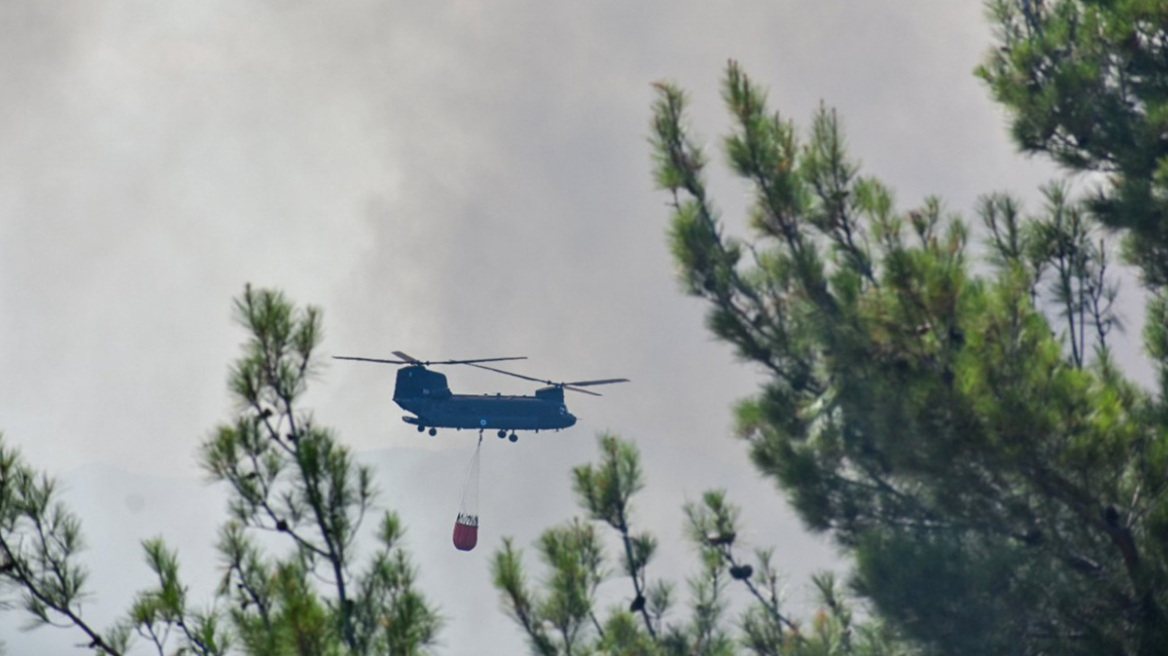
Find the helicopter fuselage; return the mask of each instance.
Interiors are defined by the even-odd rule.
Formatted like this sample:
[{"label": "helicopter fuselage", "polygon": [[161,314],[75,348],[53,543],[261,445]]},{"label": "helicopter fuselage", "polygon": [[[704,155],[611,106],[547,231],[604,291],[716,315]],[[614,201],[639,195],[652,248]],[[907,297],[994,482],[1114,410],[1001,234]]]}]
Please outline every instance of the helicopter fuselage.
[{"label": "helicopter fuselage", "polygon": [[407,366],[398,371],[393,399],[400,407],[415,415],[402,418],[406,423],[428,428],[487,429],[506,431],[527,430],[557,430],[573,426],[578,419],[566,409],[562,387],[550,386],[537,390],[533,396],[519,395],[472,395],[451,393],[444,375],[421,366]]},{"label": "helicopter fuselage", "polygon": [[565,405],[531,396],[473,395],[457,394],[444,399],[419,398],[395,400],[399,406],[415,415],[402,418],[408,423],[425,427],[467,429],[533,430],[556,430],[573,426],[577,418],[567,411]]}]

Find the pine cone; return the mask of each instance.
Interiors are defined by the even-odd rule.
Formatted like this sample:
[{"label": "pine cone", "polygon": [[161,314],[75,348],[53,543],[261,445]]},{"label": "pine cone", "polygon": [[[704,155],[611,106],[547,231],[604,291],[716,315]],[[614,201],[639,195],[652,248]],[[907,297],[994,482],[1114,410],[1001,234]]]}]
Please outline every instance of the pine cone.
[{"label": "pine cone", "polygon": [[748,564],[730,567],[729,571],[732,577],[737,580],[747,580],[752,576],[753,572],[752,566]]}]

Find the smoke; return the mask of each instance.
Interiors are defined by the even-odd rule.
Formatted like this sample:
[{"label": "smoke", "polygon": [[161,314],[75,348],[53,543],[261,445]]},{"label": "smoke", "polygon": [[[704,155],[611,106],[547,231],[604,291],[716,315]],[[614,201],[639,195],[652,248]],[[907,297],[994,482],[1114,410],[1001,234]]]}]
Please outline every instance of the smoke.
[{"label": "smoke", "polygon": [[[680,503],[716,486],[746,506],[756,545],[776,544],[797,593],[803,573],[835,561],[821,543],[803,534],[776,492],[754,476],[741,445],[729,438],[730,404],[755,389],[757,374],[708,336],[699,304],[679,294],[664,241],[665,199],[653,189],[647,140],[652,81],[671,78],[690,90],[695,128],[710,144],[713,189],[731,227],[742,226],[747,194],[721,168],[717,140],[728,124],[717,93],[721,70],[732,57],[770,91],[771,105],[803,126],[821,101],[839,108],[856,158],[898,190],[903,207],[935,192],[964,212],[982,192],[1004,189],[1028,194],[1053,171],[1014,156],[1000,115],[970,73],[990,39],[977,3],[874,2],[584,3],[357,0],[340,4],[211,0],[197,3],[93,2],[65,5],[18,1],[0,4],[0,328],[0,428],[39,466],[58,473],[104,461],[123,471],[190,479],[197,442],[230,411],[223,381],[244,334],[231,320],[230,300],[247,283],[282,288],[295,300],[325,309],[324,354],[387,356],[394,348],[428,359],[527,355],[515,371],[556,380],[626,376],[634,381],[568,403],[582,424],[567,432],[485,445],[480,567],[452,566],[448,533],[457,500],[439,480],[400,478],[383,481],[386,503],[409,513],[412,539],[441,604],[456,618],[482,617],[492,598],[483,555],[506,533],[524,543],[569,514],[568,471],[594,456],[592,433],[608,428],[641,443],[649,483],[636,518],[663,538],[660,572],[686,573],[693,560],[680,543]],[[407,447],[469,455],[474,435],[447,431],[433,440],[414,433],[391,402],[393,368],[330,361],[309,398],[319,418],[359,451],[383,450],[390,462]],[[514,654],[522,641],[500,614],[488,622],[449,629],[445,653],[463,653],[471,643]],[[446,371],[456,392],[530,393],[523,382],[467,368]],[[452,568],[470,577],[464,597],[453,596],[439,572]],[[140,568],[132,553],[115,567]]]}]

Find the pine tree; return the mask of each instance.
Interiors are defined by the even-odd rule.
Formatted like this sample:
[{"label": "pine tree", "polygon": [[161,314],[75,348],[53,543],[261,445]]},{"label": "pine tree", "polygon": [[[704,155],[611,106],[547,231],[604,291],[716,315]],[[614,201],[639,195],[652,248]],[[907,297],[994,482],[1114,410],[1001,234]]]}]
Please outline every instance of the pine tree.
[{"label": "pine tree", "polygon": [[[402,544],[404,527],[392,511],[382,514],[372,555],[358,558],[358,534],[376,499],[370,468],[356,463],[349,449],[302,407],[301,400],[314,371],[315,353],[321,337],[321,312],[314,307],[298,308],[277,291],[247,289],[235,303],[236,317],[249,334],[243,354],[232,367],[229,386],[237,406],[233,420],[217,428],[201,447],[201,464],[212,479],[229,485],[229,517],[220,531],[218,549],[226,568],[216,597],[207,607],[194,607],[180,578],[178,555],[159,538],[143,543],[147,564],[157,577],[157,586],[139,593],[124,620],[102,631],[85,622],[79,608],[84,597],[86,572],[78,557],[82,547],[80,521],[60,501],[55,481],[35,470],[0,440],[0,593],[15,594],[37,624],[69,624],[84,633],[91,649],[110,655],[128,654],[135,637],[159,654],[278,656],[328,656],[419,655],[434,644],[442,619],[415,586],[416,570]],[[290,550],[282,555],[269,553],[256,537],[263,534],[283,537]]]},{"label": "pine tree", "polygon": [[934,198],[909,211],[897,210],[888,186],[861,173],[847,154],[836,113],[820,108],[804,138],[792,123],[767,109],[764,92],[731,62],[722,91],[735,127],[722,143],[729,166],[754,191],[750,240],[726,235],[705,181],[706,156],[686,123],[686,97],[675,85],[659,84],[652,129],[657,182],[673,199],[669,240],[684,290],[707,301],[709,329],[768,375],[760,394],[738,407],[738,427],[759,470],[778,483],[809,529],[829,533],[855,563],[854,586],[883,618],[929,653],[996,654],[1154,654],[1168,649],[1168,479],[1168,441],[1161,406],[1121,375],[1112,360],[1105,340],[1116,319],[1107,307],[1115,292],[1089,214],[1055,185],[1047,189],[1048,205],[1038,217],[1023,218],[1018,200],[1002,194],[984,196],[978,208],[988,236],[989,272],[968,255],[969,227]]},{"label": "pine tree", "polygon": [[[689,617],[678,617],[676,583],[668,578],[650,578],[649,569],[659,541],[652,534],[635,531],[633,498],[645,485],[636,445],[609,433],[598,437],[600,461],[573,468],[573,490],[585,517],[545,530],[535,545],[547,575],[533,585],[521,552],[509,538],[494,555],[491,568],[506,611],[527,635],[532,652],[540,656],[568,656],[593,653],[650,656],[733,656],[741,653],[762,656],[891,656],[907,653],[891,631],[877,621],[857,622],[834,577],[825,574],[814,579],[823,605],[809,624],[795,620],[783,610],[780,577],[772,565],[773,549],[759,549],[745,557],[739,540],[740,510],[720,491],[707,491],[700,502],[684,504],[688,538],[698,557],[698,571],[686,581],[689,592]],[[628,582],[627,596],[621,596],[610,583],[610,550],[615,549],[617,578]],[[732,624],[729,611],[735,590],[746,600],[745,609]],[[598,528],[609,533],[607,541]]]},{"label": "pine tree", "polygon": [[1045,154],[1070,171],[1103,173],[1107,179],[1089,203],[1095,216],[1105,225],[1130,231],[1126,244],[1129,257],[1141,267],[1146,283],[1158,288],[1168,284],[1168,141],[1165,137],[1168,115],[1168,3],[1162,0],[994,0],[987,4],[998,42],[977,72],[989,85],[995,98],[1012,113],[1012,135],[1024,152]]}]

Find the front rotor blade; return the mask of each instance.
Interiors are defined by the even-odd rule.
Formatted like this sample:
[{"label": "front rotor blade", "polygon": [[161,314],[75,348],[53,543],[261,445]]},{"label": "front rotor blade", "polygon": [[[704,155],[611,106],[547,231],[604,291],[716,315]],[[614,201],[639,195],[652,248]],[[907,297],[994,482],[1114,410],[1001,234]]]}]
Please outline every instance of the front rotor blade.
[{"label": "front rotor blade", "polygon": [[399,360],[379,359],[361,357],[347,356],[333,356],[334,359],[358,361],[381,363],[395,364],[399,365],[404,364],[410,364],[411,362]]},{"label": "front rotor blade", "polygon": [[612,378],[610,379],[604,379],[581,381],[577,381],[562,383],[566,386],[576,386],[580,387],[587,386],[611,384],[625,382],[631,382],[626,378]]},{"label": "front rotor blade", "polygon": [[562,386],[565,389],[577,392],[595,396],[603,396],[599,393],[566,384]]},{"label": "front rotor blade", "polygon": [[525,356],[513,356],[511,357],[485,358],[461,360],[451,360],[427,362],[423,364],[462,364],[475,365],[475,363],[488,362],[508,361],[515,360],[524,360],[528,358]]},{"label": "front rotor blade", "polygon": [[392,351],[393,354],[402,360],[415,363],[419,361],[415,358],[401,351]]}]

